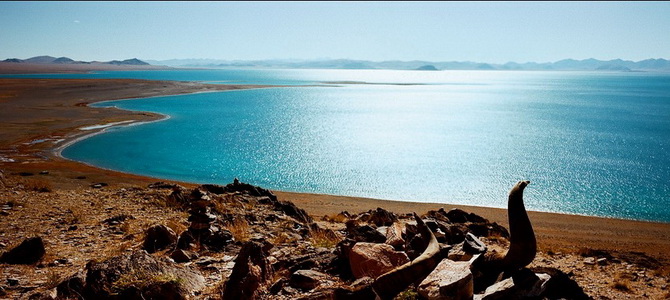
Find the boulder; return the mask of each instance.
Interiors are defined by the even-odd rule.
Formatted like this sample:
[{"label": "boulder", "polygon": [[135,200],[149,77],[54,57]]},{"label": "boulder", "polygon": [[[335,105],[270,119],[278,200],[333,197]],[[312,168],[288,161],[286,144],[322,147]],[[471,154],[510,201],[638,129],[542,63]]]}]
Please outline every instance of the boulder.
[{"label": "boulder", "polygon": [[7,252],[3,253],[0,257],[0,263],[15,264],[32,264],[36,263],[43,258],[46,252],[45,250],[44,243],[41,237],[33,237],[25,240],[20,244]]},{"label": "boulder", "polygon": [[65,280],[71,282],[68,289],[61,289],[80,295],[85,299],[113,299],[118,296],[122,299],[157,299],[185,299],[195,292],[204,288],[204,279],[199,271],[184,267],[180,267],[169,261],[152,256],[145,251],[137,251],[114,257],[102,262],[89,262],[86,267],[86,274],[85,285],[81,291],[75,291],[77,280]]},{"label": "boulder", "polygon": [[176,245],[177,241],[177,236],[175,232],[167,226],[161,225],[155,225],[146,230],[146,237],[143,244],[143,249],[150,253],[153,253]]},{"label": "boulder", "polygon": [[272,277],[272,268],[267,258],[267,254],[263,250],[263,245],[253,241],[249,241],[243,245],[237,257],[231,274],[224,286],[222,293],[222,299],[227,300],[238,299],[242,300],[247,299],[256,299],[259,287]]},{"label": "boulder", "polygon": [[418,293],[426,299],[446,299],[451,300],[472,299],[473,295],[473,277],[470,268],[470,262],[457,262],[447,259],[443,259],[436,267],[418,286]]},{"label": "boulder", "polygon": [[368,243],[362,242],[354,245],[349,254],[349,260],[352,273],[355,278],[369,277],[374,278],[408,262],[410,260],[404,252],[395,251],[392,246],[385,244]]},{"label": "boulder", "polygon": [[315,288],[324,282],[329,281],[330,277],[326,274],[317,271],[311,270],[298,270],[291,275],[289,283],[290,286],[304,290],[311,290]]}]

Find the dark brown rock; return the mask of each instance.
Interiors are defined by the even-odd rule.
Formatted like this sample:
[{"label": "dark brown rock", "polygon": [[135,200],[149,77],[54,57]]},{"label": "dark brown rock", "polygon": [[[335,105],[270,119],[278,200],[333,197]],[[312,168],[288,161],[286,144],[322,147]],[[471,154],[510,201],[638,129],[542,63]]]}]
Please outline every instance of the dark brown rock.
[{"label": "dark brown rock", "polygon": [[369,225],[358,226],[354,220],[346,221],[347,231],[347,237],[358,242],[383,243],[386,241],[386,236],[381,233],[374,228]]},{"label": "dark brown rock", "polygon": [[173,183],[168,183],[161,181],[160,181],[148,185],[149,188],[158,189],[173,189],[178,187],[178,185]]},{"label": "dark brown rock", "polygon": [[14,248],[5,253],[0,256],[0,262],[10,264],[32,264],[36,263],[43,258],[46,252],[44,247],[44,243],[41,237],[34,237],[25,240],[20,244]]},{"label": "dark brown rock", "polygon": [[143,249],[150,253],[153,253],[176,245],[177,241],[177,236],[175,232],[167,226],[161,225],[156,225],[151,227],[147,230],[145,240],[144,239]]},{"label": "dark brown rock", "polygon": [[429,211],[423,216],[424,218],[429,217],[434,219],[437,220],[449,223],[452,221],[448,218],[447,213],[444,209],[445,208],[440,208],[439,210],[435,211],[436,210],[431,210]]},{"label": "dark brown rock", "polygon": [[267,253],[264,253],[262,244],[251,241],[244,244],[237,257],[231,274],[228,280],[225,284],[222,295],[222,300],[245,299],[254,299],[260,286],[272,277],[272,269],[267,259]]},{"label": "dark brown rock", "polygon": [[298,208],[295,204],[289,201],[276,201],[275,204],[275,210],[282,211],[288,216],[293,218],[300,222],[307,224],[313,223],[312,217],[307,214],[307,212],[302,209]]},{"label": "dark brown rock", "polygon": [[333,293],[333,300],[374,300],[377,296],[374,292],[372,285],[374,281],[371,277],[364,277],[355,281],[348,287],[340,287],[335,289]]},{"label": "dark brown rock", "polygon": [[86,281],[86,276],[84,272],[79,272],[71,276],[70,276],[57,285],[56,289],[58,297],[64,299],[83,299],[82,296]]},{"label": "dark brown rock", "polygon": [[324,273],[312,270],[298,270],[291,275],[289,283],[291,287],[298,288],[304,290],[311,290],[315,288],[324,282],[329,280],[331,278]]},{"label": "dark brown rock", "polygon": [[463,223],[468,222],[468,213],[460,209],[452,209],[446,213],[448,218],[452,221],[450,222],[459,223]]},{"label": "dark brown rock", "polygon": [[397,217],[394,213],[388,211],[381,208],[377,208],[376,210],[370,210],[368,213],[370,214],[368,222],[375,224],[377,226],[389,226],[399,219]]},{"label": "dark brown rock", "polygon": [[195,252],[190,251],[186,250],[178,249],[174,251],[173,251],[170,256],[175,262],[179,263],[183,263],[191,261],[197,258],[198,258],[198,254]]}]

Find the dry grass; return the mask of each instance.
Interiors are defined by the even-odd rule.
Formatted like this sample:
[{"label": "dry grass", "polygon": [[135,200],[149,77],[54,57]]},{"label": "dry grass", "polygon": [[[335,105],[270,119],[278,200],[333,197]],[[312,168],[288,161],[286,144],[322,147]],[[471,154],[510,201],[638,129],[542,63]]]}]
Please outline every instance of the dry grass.
[{"label": "dry grass", "polygon": [[86,215],[81,207],[76,206],[72,206],[66,210],[65,213],[64,222],[67,224],[72,225],[81,223],[81,220],[84,220]]},{"label": "dry grass", "polygon": [[419,299],[419,295],[418,294],[415,290],[410,288],[398,294],[394,299],[395,300],[412,300]]},{"label": "dry grass", "polygon": [[111,246],[104,248],[105,252],[102,258],[103,260],[121,255],[130,250],[133,248],[134,241],[123,241],[125,242],[118,243],[113,246]]},{"label": "dry grass", "polygon": [[182,218],[182,220],[176,218],[172,218],[167,221],[166,226],[173,230],[177,235],[188,229],[188,224],[185,220],[185,218]]},{"label": "dry grass", "polygon": [[318,229],[311,232],[310,242],[311,242],[313,246],[318,247],[331,248],[336,246],[341,240],[341,238],[334,231],[330,230],[326,230]]},{"label": "dry grass", "polygon": [[22,185],[24,190],[30,191],[45,192],[49,192],[53,191],[53,186],[51,182],[45,179],[37,178],[22,178],[16,181],[18,184]]},{"label": "dry grass", "polygon": [[270,238],[269,241],[271,243],[274,245],[279,245],[293,243],[291,242],[297,241],[288,235],[288,234],[279,232],[277,235],[276,235]]},{"label": "dry grass", "polygon": [[630,275],[624,274],[617,274],[614,279],[612,286],[615,289],[624,292],[630,292],[632,291],[631,286]]},{"label": "dry grass", "polygon": [[241,218],[238,218],[233,221],[225,224],[224,227],[231,232],[235,240],[243,242],[247,241],[250,237],[250,227],[247,221]]},{"label": "dry grass", "polygon": [[46,283],[45,281],[45,286],[47,289],[51,289],[56,287],[61,281],[61,276],[56,272],[52,270],[50,270],[47,274]]},{"label": "dry grass", "polygon": [[122,274],[117,281],[114,282],[112,288],[115,290],[120,291],[132,287],[142,288],[150,285],[155,283],[174,282],[181,285],[182,279],[171,273],[150,272],[142,270],[136,270],[134,269],[129,272]]}]

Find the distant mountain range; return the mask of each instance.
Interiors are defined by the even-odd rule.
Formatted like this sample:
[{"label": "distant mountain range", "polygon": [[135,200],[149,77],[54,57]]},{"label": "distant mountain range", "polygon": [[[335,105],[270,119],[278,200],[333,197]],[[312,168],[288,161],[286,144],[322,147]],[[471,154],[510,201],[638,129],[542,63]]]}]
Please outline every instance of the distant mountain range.
[{"label": "distant mountain range", "polygon": [[439,70],[538,70],[583,71],[620,71],[624,72],[645,71],[670,71],[670,61],[665,59],[648,59],[640,61],[634,61],[617,59],[605,61],[591,58],[583,60],[566,59],[554,62],[539,63],[531,62],[522,63],[510,62],[503,64],[497,64],[466,61],[462,62],[454,61],[449,62],[411,61],[376,61],[340,59],[304,60],[285,60],[281,59],[263,60],[232,60],[198,59],[142,60],[136,58],[119,61],[115,60],[106,62],[94,61],[89,62],[83,61],[78,61],[65,57],[39,56],[26,59],[10,58],[1,62],[10,63],[19,63],[45,65],[103,65],[130,66],[158,66],[200,68],[281,68],[304,69],[377,69],[420,70],[430,71]]},{"label": "distant mountain range", "polygon": [[587,71],[670,71],[670,61],[665,59],[648,59],[637,62],[619,59],[604,61],[591,58],[583,60],[566,59],[554,62],[540,63],[531,62],[523,63],[510,62],[503,64],[496,64],[466,61],[462,62],[453,61],[449,62],[409,61],[385,61],[379,62],[363,60],[335,59],[313,60],[232,60],[196,59],[146,60],[153,65],[162,65],[174,67],[226,68],[254,67],[259,68],[286,68],[309,69],[387,69],[410,70],[564,70]]},{"label": "distant mountain range", "polygon": [[55,64],[59,65],[68,64],[101,64],[118,65],[141,66],[146,66],[150,65],[150,64],[135,58],[131,59],[122,60],[122,61],[115,60],[107,62],[93,61],[89,62],[83,61],[76,61],[72,59],[65,57],[58,57],[58,58],[50,56],[39,56],[26,59],[22,59],[14,58],[6,59],[1,62],[14,63],[41,64]]}]

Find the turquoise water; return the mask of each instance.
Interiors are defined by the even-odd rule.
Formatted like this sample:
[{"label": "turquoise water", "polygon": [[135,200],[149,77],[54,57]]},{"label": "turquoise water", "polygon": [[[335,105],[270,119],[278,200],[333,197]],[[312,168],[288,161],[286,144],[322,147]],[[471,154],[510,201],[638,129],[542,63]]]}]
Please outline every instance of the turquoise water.
[{"label": "turquoise water", "polygon": [[350,85],[315,87],[289,87],[212,93],[105,102],[97,105],[163,113],[171,116],[168,120],[136,126],[116,127],[66,148],[63,153],[65,157],[116,170],[171,179],[202,183],[229,183],[234,178],[273,189],[402,200],[451,203],[505,208],[507,192],[516,181],[525,179],[533,181],[526,191],[527,208],[534,210],[670,222],[670,74],[632,73],[462,71],[427,72],[368,70],[192,70],[187,71],[113,72],[84,75],[89,76],[277,84],[301,84],[328,81],[361,81],[379,83],[420,83],[424,85]]}]

